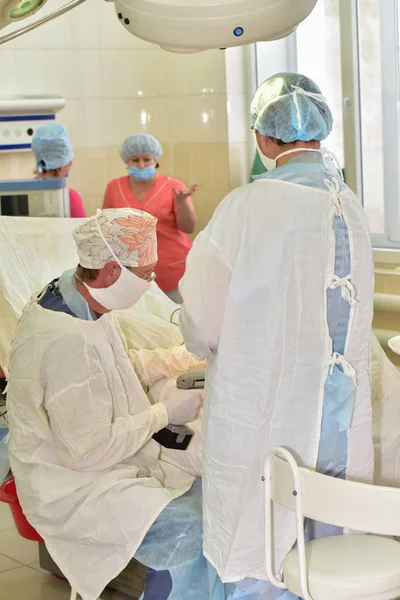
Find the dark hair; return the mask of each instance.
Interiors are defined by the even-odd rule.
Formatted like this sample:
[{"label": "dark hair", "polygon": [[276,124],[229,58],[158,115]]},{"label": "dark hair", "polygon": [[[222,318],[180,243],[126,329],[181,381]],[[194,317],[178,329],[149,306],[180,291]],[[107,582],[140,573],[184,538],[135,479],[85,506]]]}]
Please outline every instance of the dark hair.
[{"label": "dark hair", "polygon": [[43,169],[39,172],[38,169],[34,170],[34,174],[39,176],[45,174],[51,174],[51,176],[56,178],[59,177],[59,170],[63,168],[63,166],[61,166],[55,169],[46,169],[46,164],[44,160],[42,160],[37,164]]},{"label": "dark hair", "polygon": [[[292,142],[285,142],[279,139],[275,138],[271,138],[278,146],[282,146],[296,143],[296,141],[302,141],[300,140],[296,140]],[[254,125],[250,128],[254,131],[256,131],[256,129]],[[310,140],[310,142],[314,142],[318,140]],[[307,143],[309,143],[308,141]],[[157,166],[158,168],[158,165]]]},{"label": "dark hair", "polygon": [[[294,144],[299,141],[299,142],[302,140],[298,140],[291,142],[283,142],[282,140],[274,138],[271,138],[278,144],[276,145],[282,146],[290,144]],[[318,142],[318,140],[310,140],[304,143]]]},{"label": "dark hair", "polygon": [[46,170],[48,169],[42,169],[42,171],[34,170],[34,174],[39,176],[45,174],[50,174],[54,177],[57,178],[59,175],[59,168],[55,169]]},{"label": "dark hair", "polygon": [[79,278],[83,280],[94,281],[96,280],[100,272],[100,269],[91,269],[83,267],[79,264],[76,269],[76,273]]}]

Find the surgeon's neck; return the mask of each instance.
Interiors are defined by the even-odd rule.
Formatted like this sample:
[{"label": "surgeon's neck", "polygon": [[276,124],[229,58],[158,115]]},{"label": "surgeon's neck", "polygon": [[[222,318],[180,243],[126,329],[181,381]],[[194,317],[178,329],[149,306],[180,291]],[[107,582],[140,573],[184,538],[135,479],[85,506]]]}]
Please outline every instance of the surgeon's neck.
[{"label": "surgeon's neck", "polygon": [[77,290],[86,301],[90,309],[95,313],[101,315],[112,312],[104,307],[95,300],[94,300],[80,278],[75,274],[75,281]]},{"label": "surgeon's neck", "polygon": [[305,142],[298,141],[292,144],[284,144],[281,148],[282,153],[286,152],[290,150],[294,150],[298,149],[298,152],[294,152],[282,157],[277,160],[277,167],[282,166],[294,158],[307,153],[307,149],[313,149],[317,150],[321,148],[321,143],[317,141]]}]

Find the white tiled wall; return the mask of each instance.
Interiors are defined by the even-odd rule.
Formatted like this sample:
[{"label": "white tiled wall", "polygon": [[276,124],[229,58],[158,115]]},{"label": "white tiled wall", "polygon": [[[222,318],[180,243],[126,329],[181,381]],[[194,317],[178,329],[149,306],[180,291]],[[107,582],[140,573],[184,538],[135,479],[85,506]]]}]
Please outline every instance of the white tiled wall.
[{"label": "white tiled wall", "polygon": [[[68,128],[76,153],[76,159],[71,172],[71,183],[83,196],[89,214],[101,204],[103,192],[108,180],[125,172],[117,152],[125,136],[134,132],[144,131],[153,133],[163,143],[165,155],[161,163],[162,170],[182,179],[188,184],[199,183],[201,187],[195,198],[201,227],[205,224],[216,205],[228,191],[229,180],[227,106],[224,52],[212,51],[194,55],[176,55],[168,53],[129,34],[118,22],[112,1],[88,0],[85,4],[34,31],[0,47],[1,94],[60,94],[67,100],[66,108],[56,116]],[[0,156],[0,177],[31,176],[34,161],[21,154]],[[52,0],[36,16],[41,16],[64,4],[64,0]]]},{"label": "white tiled wall", "polygon": [[251,166],[250,161],[250,150],[253,146],[252,135],[250,129],[251,124],[249,110],[250,101],[253,93],[251,78],[251,65],[249,61],[249,52],[245,47],[229,48],[225,54],[226,89],[227,97],[228,130],[229,152],[229,159],[230,187],[237,187],[248,181]]}]

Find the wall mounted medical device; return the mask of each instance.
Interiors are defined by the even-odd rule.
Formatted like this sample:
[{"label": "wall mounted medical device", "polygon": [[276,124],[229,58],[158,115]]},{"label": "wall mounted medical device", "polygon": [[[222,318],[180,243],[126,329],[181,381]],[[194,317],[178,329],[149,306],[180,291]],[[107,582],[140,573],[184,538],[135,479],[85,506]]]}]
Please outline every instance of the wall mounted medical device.
[{"label": "wall mounted medical device", "polygon": [[55,114],[65,106],[65,99],[60,96],[41,95],[39,96],[0,96],[0,152],[21,151],[26,151],[31,149],[31,144],[32,138],[37,128],[55,119]]},{"label": "wall mounted medical device", "polygon": [[70,217],[70,207],[69,190],[67,186],[67,180],[60,178],[42,179],[12,180],[0,181],[0,216],[31,217],[56,217],[61,218]]},{"label": "wall mounted medical device", "polygon": [[[268,41],[283,38],[294,32],[297,27],[314,9],[318,0],[114,0],[117,17],[123,26],[132,34],[149,42],[156,44],[169,51],[183,53],[197,52],[209,49],[221,49],[253,43],[259,41]],[[34,13],[45,4],[46,0],[0,0],[0,28]],[[85,0],[74,0],[70,3],[29,25],[0,38],[0,45],[53,19],[82,4]]]}]

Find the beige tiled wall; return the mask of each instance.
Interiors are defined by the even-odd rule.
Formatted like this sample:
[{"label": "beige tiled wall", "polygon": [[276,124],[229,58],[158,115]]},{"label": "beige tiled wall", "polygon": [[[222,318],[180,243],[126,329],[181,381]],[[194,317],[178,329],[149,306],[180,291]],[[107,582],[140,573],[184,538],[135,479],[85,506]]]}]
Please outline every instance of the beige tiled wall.
[{"label": "beige tiled wall", "polygon": [[[204,228],[217,204],[229,192],[229,172],[228,147],[226,143],[168,143],[160,140],[163,144],[164,154],[160,161],[160,172],[184,181],[188,185],[195,183],[199,184],[199,190],[193,197],[198,217],[198,230]],[[113,147],[77,149],[74,169],[71,172],[71,186],[80,191],[85,201],[85,206],[88,214],[93,214],[97,208],[101,207],[105,186],[110,179],[126,174],[126,168],[119,156],[119,147]]]},{"label": "beige tiled wall", "polygon": [[380,333],[382,339],[380,340],[386,352],[391,360],[400,368],[400,357],[392,352],[388,348],[384,342],[393,335],[400,335],[400,313],[395,310],[390,310],[391,301],[389,297],[400,297],[400,266],[397,264],[383,264],[375,263],[375,293],[383,296],[387,294],[387,301],[383,303],[387,305],[386,310],[379,306],[375,302],[374,319],[373,325],[375,331]]},{"label": "beige tiled wall", "polygon": [[[199,183],[199,190],[194,198],[199,218],[199,229],[205,225],[219,201],[226,195],[230,186],[225,57],[224,52],[214,51],[193,55],[174,55],[133,37],[118,23],[113,3],[89,0],[85,4],[36,30],[0,48],[1,94],[60,94],[68,101],[66,107],[56,118],[67,126],[74,146],[76,156],[71,173],[71,184],[82,196],[89,215],[101,204],[107,181],[126,172],[117,152],[125,136],[134,132],[151,132],[162,141],[164,152],[160,170],[182,180],[187,184]],[[31,152],[0,155],[0,178],[30,177],[34,167]],[[50,8],[45,7],[39,15],[54,9],[65,0],[53,0]]]}]

